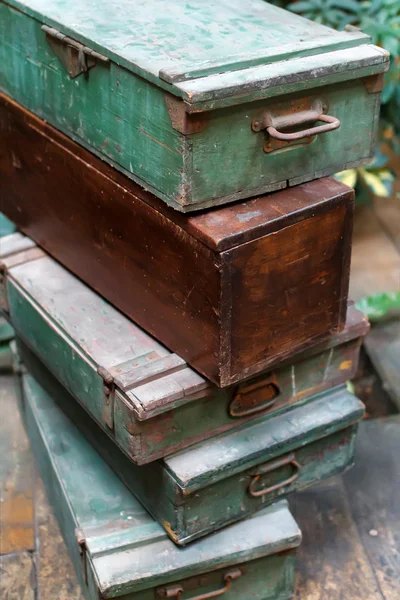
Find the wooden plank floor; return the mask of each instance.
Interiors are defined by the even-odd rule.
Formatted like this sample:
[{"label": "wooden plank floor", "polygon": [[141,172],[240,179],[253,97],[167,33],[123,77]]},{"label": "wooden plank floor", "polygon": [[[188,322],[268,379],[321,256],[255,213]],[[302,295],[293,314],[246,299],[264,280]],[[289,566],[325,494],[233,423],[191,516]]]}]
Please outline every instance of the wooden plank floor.
[{"label": "wooden plank floor", "polygon": [[[391,165],[398,173],[392,196],[388,198],[376,198],[372,205],[357,207],[353,241],[350,289],[350,297],[357,302],[362,297],[384,292],[400,292],[400,157],[394,158]],[[400,318],[383,323],[374,323],[366,339],[365,348],[374,368],[382,380],[383,385],[392,401],[400,411]]]},{"label": "wooden plank floor", "polygon": [[298,564],[298,583],[296,595],[297,600],[400,600],[400,466],[398,458],[400,454],[400,414],[386,418],[365,421],[361,424],[358,438],[355,466],[343,476],[337,477],[296,495],[290,501],[291,508],[303,533],[303,541],[299,551]]},{"label": "wooden plank floor", "polygon": [[[400,489],[400,473],[398,457],[400,453],[400,414],[387,418],[362,422],[358,444],[356,466],[345,476],[335,478],[291,498],[291,508],[303,532],[303,540],[298,559],[298,581],[296,600],[398,600],[400,596],[400,504],[398,500]],[[2,550],[1,563],[0,597],[4,600],[84,600],[57,524],[50,508],[40,479],[33,476],[32,458],[19,415],[11,376],[1,376],[0,386],[3,411],[8,417],[0,421],[0,433],[2,456],[11,455],[10,468],[1,471],[1,499],[3,503],[16,496],[16,489],[22,489],[28,506],[17,520],[15,513],[9,511],[4,514],[5,545]]]},{"label": "wooden plank floor", "polygon": [[35,472],[34,463],[29,443],[19,414],[13,376],[0,375],[0,404],[1,408],[0,433],[0,511],[1,516],[0,595],[1,600],[83,600],[83,596],[53,513],[47,501],[42,482]]}]

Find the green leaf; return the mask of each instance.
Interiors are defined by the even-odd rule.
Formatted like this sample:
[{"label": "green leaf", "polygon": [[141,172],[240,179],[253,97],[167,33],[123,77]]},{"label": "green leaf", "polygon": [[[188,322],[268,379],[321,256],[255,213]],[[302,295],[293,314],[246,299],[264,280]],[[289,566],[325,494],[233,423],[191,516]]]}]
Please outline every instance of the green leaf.
[{"label": "green leaf", "polygon": [[372,161],[368,164],[366,168],[370,170],[371,169],[380,169],[382,168],[388,163],[389,157],[385,154],[377,147],[375,151],[374,157]]},{"label": "green leaf", "polygon": [[368,13],[373,14],[380,10],[384,5],[384,0],[372,0],[371,4],[370,5]]},{"label": "green leaf", "polygon": [[390,292],[388,293],[381,293],[362,298],[356,303],[356,307],[367,316],[370,321],[378,321],[388,317],[400,315],[400,292]]},{"label": "green leaf", "polygon": [[359,177],[361,177],[364,182],[372,192],[374,196],[383,197],[387,197],[391,195],[393,181],[393,177],[390,171],[386,169],[384,169],[377,171],[369,171],[361,167],[358,171]]},{"label": "green leaf", "polygon": [[387,35],[387,34],[382,37],[382,45],[386,50],[390,52],[392,56],[396,56],[399,54],[400,44],[400,43],[395,33],[393,31],[393,35]]},{"label": "green leaf", "polygon": [[349,186],[350,187],[354,188],[356,184],[357,178],[357,169],[349,169],[335,174],[335,178],[342,182],[344,184]]},{"label": "green leaf", "polygon": [[333,7],[342,9],[356,14],[360,13],[361,9],[361,5],[355,0],[332,0],[331,5]]},{"label": "green leaf", "polygon": [[307,11],[312,11],[314,8],[313,2],[305,0],[306,1],[303,1],[292,3],[287,6],[287,9],[297,14],[300,14]]},{"label": "green leaf", "polygon": [[384,104],[388,102],[394,95],[396,91],[396,87],[394,82],[393,81],[389,81],[384,87],[382,91],[381,98],[381,103]]},{"label": "green leaf", "polygon": [[340,23],[342,19],[346,16],[344,12],[340,10],[335,10],[331,9],[324,13],[325,20],[329,23],[336,25]]}]

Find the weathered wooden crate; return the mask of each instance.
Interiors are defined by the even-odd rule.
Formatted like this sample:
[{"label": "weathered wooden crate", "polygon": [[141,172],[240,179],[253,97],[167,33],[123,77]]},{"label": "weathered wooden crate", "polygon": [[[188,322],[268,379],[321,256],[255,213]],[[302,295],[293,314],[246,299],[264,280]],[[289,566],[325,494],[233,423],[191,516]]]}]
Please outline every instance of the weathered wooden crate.
[{"label": "weathered wooden crate", "polygon": [[121,597],[125,600],[150,600],[156,598],[207,598],[227,593],[227,597],[237,600],[250,597],[256,600],[286,600],[292,597],[294,589],[294,559],[302,534],[283,500],[243,522],[231,526],[183,549],[177,547],[168,538],[164,530],[143,508],[54,402],[31,376],[25,374],[22,378],[26,422],[33,450],[83,590],[88,600],[109,599]]},{"label": "weathered wooden crate", "polygon": [[134,465],[35,356],[21,345],[20,349],[22,361],[38,382],[76,424],[148,511],[160,522],[173,541],[180,546],[256,513],[291,492],[305,488],[350,466],[353,460],[356,425],[364,413],[364,405],[342,385],[318,396],[310,402],[291,411],[269,418],[259,419],[232,432],[222,434],[171,456],[143,466]]},{"label": "weathered wooden crate", "polygon": [[[58,379],[136,464],[144,464],[240,425],[261,415],[274,415],[308,401],[312,395],[344,382],[353,376],[356,368],[361,340],[368,329],[368,322],[354,307],[350,307],[345,329],[271,370],[246,382],[220,390],[190,368],[185,361],[162,346],[48,256],[9,269],[6,276],[9,316],[20,336],[37,354]],[[3,270],[7,268],[7,259],[3,260]]]},{"label": "weathered wooden crate", "polygon": [[150,194],[140,193],[138,187],[38,118],[3,98],[0,109],[0,126],[5,143],[0,146],[0,182],[5,212],[27,234],[108,300],[221,388],[264,371],[272,364],[305,348],[327,334],[343,327],[346,315],[353,213],[353,190],[335,180],[326,178],[240,204],[236,204],[190,217],[169,209]]},{"label": "weathered wooden crate", "polygon": [[131,0],[83,2],[76,0],[6,0],[1,4],[0,59],[2,70],[1,90],[45,119],[177,209],[189,211],[252,196],[317,178],[367,161],[371,156],[378,115],[383,72],[388,68],[389,53],[371,44],[370,37],[355,29],[339,32],[309,21],[260,0],[245,1],[194,0],[183,7],[179,0],[148,0],[132,4]]}]

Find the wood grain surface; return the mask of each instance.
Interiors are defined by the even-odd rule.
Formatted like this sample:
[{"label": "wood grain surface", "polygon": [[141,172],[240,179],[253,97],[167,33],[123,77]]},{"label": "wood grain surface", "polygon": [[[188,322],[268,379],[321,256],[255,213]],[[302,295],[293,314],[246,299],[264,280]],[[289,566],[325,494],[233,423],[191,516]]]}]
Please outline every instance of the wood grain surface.
[{"label": "wood grain surface", "polygon": [[296,599],[302,600],[397,600],[400,596],[400,539],[399,488],[400,476],[398,459],[400,447],[400,415],[365,421],[360,425],[356,451],[355,467],[341,478],[336,478],[313,489],[299,493],[289,502],[303,533],[303,543],[300,549],[298,564],[299,573]]},{"label": "wood grain surface", "polygon": [[0,453],[1,457],[0,474],[0,528],[1,534],[0,553],[5,554],[33,550],[35,545],[34,532],[34,482],[33,463],[28,440],[26,436],[20,416],[15,407],[15,385],[13,377],[4,375],[1,379],[0,396],[1,415],[0,424]]},{"label": "wood grain surface", "polygon": [[2,209],[25,233],[122,311],[221,388],[251,376],[311,345],[344,325],[348,287],[353,207],[353,191],[332,179],[323,179],[230,207],[217,209],[206,215],[187,217],[176,213],[53,128],[3,97],[0,124],[2,141],[0,160]]}]

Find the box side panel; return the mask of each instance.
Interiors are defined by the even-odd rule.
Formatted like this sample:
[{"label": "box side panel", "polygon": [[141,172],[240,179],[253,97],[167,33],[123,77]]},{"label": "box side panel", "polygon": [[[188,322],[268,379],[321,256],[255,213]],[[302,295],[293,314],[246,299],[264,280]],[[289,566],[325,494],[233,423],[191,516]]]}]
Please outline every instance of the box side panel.
[{"label": "box side panel", "polygon": [[21,110],[1,106],[1,134],[4,141],[0,150],[1,196],[6,199],[4,210],[21,228],[58,260],[131,318],[211,379],[218,379],[218,367],[214,354],[218,354],[219,334],[219,274],[212,251],[183,231],[181,227],[123,188],[101,171],[101,161],[89,164],[71,151],[70,145],[58,137],[56,141],[39,129],[38,120],[30,117]]},{"label": "box side panel", "polygon": [[163,520],[163,524],[169,535],[178,527],[179,519],[178,512],[170,501],[174,496],[174,485],[160,462],[156,462],[151,465],[138,467],[125,456],[114,442],[57,380],[53,375],[33,353],[25,355],[23,345],[21,355],[23,361],[29,357],[28,367],[34,378],[66,415],[80,430],[101,456],[112,468],[126,486],[151,514],[159,521]]},{"label": "box side panel", "polygon": [[105,407],[104,383],[101,377],[97,374],[95,366],[82,356],[50,320],[25,295],[14,282],[9,280],[7,285],[10,310],[10,318],[15,329],[22,339],[48,367],[58,379],[83,405],[104,427]]},{"label": "box side panel", "polygon": [[[115,400],[114,425],[116,437],[120,440],[124,440],[124,446],[131,447],[135,440],[140,440],[140,449],[136,453],[139,465],[173,453],[196,443],[237,427],[256,418],[276,415],[306,403],[315,395],[334,386],[343,384],[354,375],[357,365],[360,346],[360,340],[356,339],[281,369],[274,370],[262,377],[258,377],[245,384],[231,387],[224,390],[215,389],[211,397],[190,401],[176,409],[143,421],[137,421],[130,406],[117,396]],[[236,411],[244,411],[243,416],[232,416]],[[268,399],[264,402],[258,401],[260,395]],[[244,414],[249,410],[249,417]],[[259,410],[255,410],[258,404]]]},{"label": "box side panel", "polygon": [[[33,409],[25,390],[23,394],[23,400],[25,424],[37,465],[41,476],[45,485],[46,493],[54,511],[78,578],[83,590],[85,589],[85,582],[82,559],[78,542],[75,535],[75,531],[78,526],[72,507],[64,491],[63,486],[54,469],[46,442],[42,435]],[[98,588],[92,596],[87,595],[88,600],[95,600],[98,596]]]},{"label": "box side panel", "polygon": [[[193,146],[192,203],[202,202],[217,203],[223,198],[237,199],[252,196],[285,186],[292,180],[307,181],[340,171],[357,162],[366,160],[372,156],[376,125],[378,121],[380,92],[371,93],[362,79],[311,90],[312,81],[306,91],[228,108],[211,111],[209,122],[203,131],[190,136]],[[315,137],[310,144],[310,138],[270,151],[263,150],[273,139],[263,130],[256,133],[252,129],[252,121],[269,112],[273,115],[292,114],[310,107],[315,103],[326,106],[326,113],[339,119],[341,124],[339,129]],[[311,128],[312,123],[306,123],[301,129]]]},{"label": "box side panel", "polygon": [[[197,538],[259,510],[291,492],[303,489],[325,478],[340,472],[347,468],[353,463],[356,426],[352,426],[309,444],[303,446],[294,451],[293,455],[299,466],[298,477],[286,486],[281,483],[290,479],[296,471],[291,463],[262,475],[256,480],[257,474],[263,465],[221,481],[190,496],[186,497],[185,508],[185,530],[179,532],[182,539],[186,542]],[[252,497],[249,492],[252,481],[254,491],[266,490],[270,487],[277,485],[277,489],[259,497]]]},{"label": "box side panel", "polygon": [[106,65],[100,62],[85,74],[71,79],[46,40],[45,32],[41,30],[41,23],[3,3],[0,8],[2,44],[0,51],[0,59],[3,66],[1,89],[5,93],[83,144],[119,168],[133,174],[139,182],[155,189],[157,194],[179,199],[182,195],[184,138],[172,128],[162,90],[112,62]]},{"label": "box side panel", "polygon": [[[237,579],[233,579],[228,593],[230,600],[241,600],[248,597],[255,600],[286,600],[292,597],[295,577],[295,552],[284,552],[278,554],[235,566],[234,569],[240,570],[241,574]],[[225,568],[195,577],[177,581],[172,584],[160,586],[153,590],[151,595],[143,595],[139,594],[124,596],[120,600],[154,600],[154,597],[159,597],[164,589],[170,589],[177,585],[182,587],[187,598],[215,592],[224,588],[224,575],[233,569]]]},{"label": "box side panel", "polygon": [[319,338],[341,327],[344,323],[344,312],[347,302],[353,202],[347,199],[331,209],[226,253],[226,265],[230,272],[232,281],[231,366],[229,376],[232,382],[266,368],[273,361],[278,362],[287,356],[316,343]]}]

